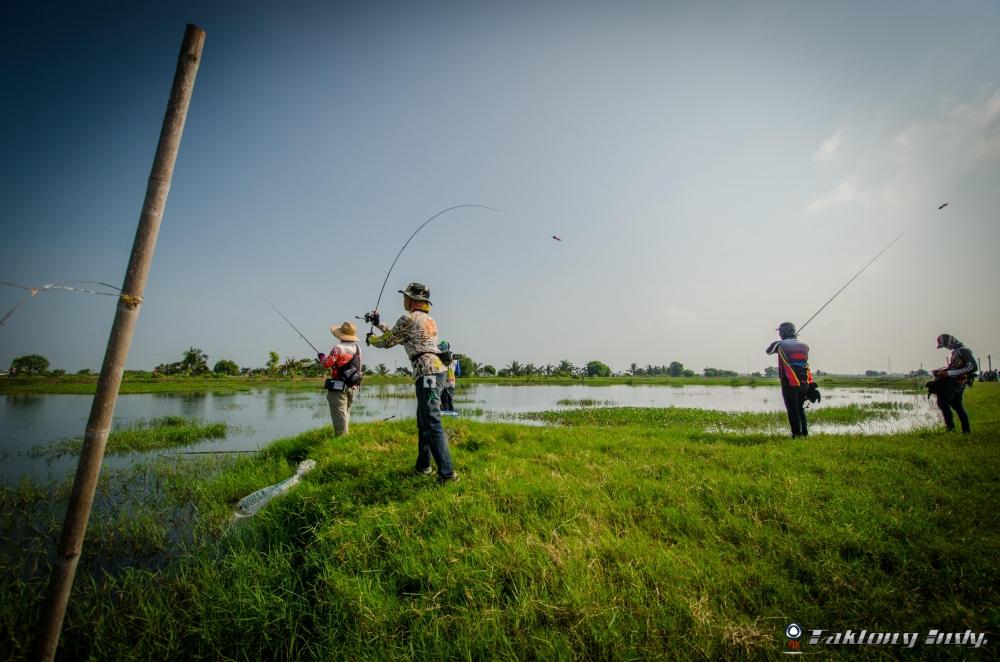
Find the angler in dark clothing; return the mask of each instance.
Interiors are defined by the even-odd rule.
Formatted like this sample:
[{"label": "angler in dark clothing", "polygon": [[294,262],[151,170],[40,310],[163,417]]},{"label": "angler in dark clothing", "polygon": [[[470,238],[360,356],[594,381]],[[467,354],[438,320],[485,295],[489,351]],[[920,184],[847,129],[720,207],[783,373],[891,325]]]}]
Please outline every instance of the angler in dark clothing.
[{"label": "angler in dark clothing", "polygon": [[937,348],[948,348],[951,352],[947,366],[933,371],[937,384],[935,389],[938,405],[942,412],[947,431],[954,431],[953,409],[958,416],[963,434],[970,432],[969,418],[963,404],[963,396],[966,386],[974,378],[977,367],[972,351],[966,347],[956,338],[947,333],[937,336]]},{"label": "angler in dark clothing", "polygon": [[784,322],[776,329],[781,340],[773,342],[766,350],[766,354],[778,354],[778,366],[782,395],[788,416],[792,437],[808,436],[808,429],[804,406],[811,390],[816,390],[808,362],[809,346],[798,340],[794,325],[790,322]]}]

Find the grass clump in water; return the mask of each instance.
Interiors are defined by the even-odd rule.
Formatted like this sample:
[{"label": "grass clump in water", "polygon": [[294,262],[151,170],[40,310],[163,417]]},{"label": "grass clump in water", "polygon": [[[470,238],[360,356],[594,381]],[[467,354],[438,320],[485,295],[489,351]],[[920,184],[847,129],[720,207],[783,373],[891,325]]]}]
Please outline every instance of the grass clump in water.
[{"label": "grass clump in water", "polygon": [[[178,416],[169,415],[163,417],[132,422],[118,427],[109,433],[107,443],[106,454],[124,454],[134,452],[142,452],[188,445],[210,439],[222,439],[227,435],[229,428],[226,422],[203,423],[197,420]],[[35,447],[29,454],[33,457],[56,457],[79,453],[83,444],[83,438],[73,438]]]}]

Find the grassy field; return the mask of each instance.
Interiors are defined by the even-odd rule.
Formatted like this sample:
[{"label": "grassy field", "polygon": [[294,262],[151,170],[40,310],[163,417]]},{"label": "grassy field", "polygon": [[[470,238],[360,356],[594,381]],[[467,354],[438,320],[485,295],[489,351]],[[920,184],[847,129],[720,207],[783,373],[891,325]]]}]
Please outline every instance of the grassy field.
[{"label": "grassy field", "polygon": [[[181,392],[234,392],[265,388],[317,390],[322,387],[323,377],[276,377],[260,376],[250,377],[216,376],[194,377],[172,376],[131,376],[126,374],[119,393],[127,394]],[[587,378],[533,376],[535,377],[487,377],[459,378],[459,386],[475,384],[525,385],[598,386],[622,385],[639,386],[753,386],[776,387],[778,382],[777,378],[750,377],[671,377],[667,376]],[[59,377],[34,377],[0,378],[0,394],[94,394],[98,377],[70,375]],[[821,388],[849,387],[886,388],[905,390],[922,389],[927,377],[886,379],[877,377],[839,376],[824,376],[816,379]],[[385,384],[412,384],[412,378],[392,376],[381,377],[369,374],[365,376],[365,384],[370,387]]]},{"label": "grassy field", "polygon": [[[767,416],[684,410],[589,409],[548,415],[549,427],[447,420],[460,482],[443,487],[410,473],[416,446],[413,422],[358,424],[347,438],[333,439],[328,427],[278,442],[256,456],[157,461],[103,481],[104,502],[92,520],[61,643],[62,659],[651,659],[775,658],[785,649],[785,625],[876,631],[987,631],[985,649],[935,648],[934,655],[982,659],[1000,657],[1000,490],[1000,385],[982,383],[966,394],[975,432],[965,436],[935,430],[871,437],[818,435],[802,441],[764,433],[775,422]],[[0,535],[10,542],[0,553],[0,659],[25,659],[33,632],[65,486],[22,485],[0,489]],[[305,456],[319,463],[302,484],[249,520],[231,522],[234,502],[258,488],[288,477]],[[844,407],[829,415],[841,420],[893,415],[889,409]],[[858,646],[845,653],[886,658],[931,651]],[[838,651],[819,645],[805,651],[837,656]]]}]

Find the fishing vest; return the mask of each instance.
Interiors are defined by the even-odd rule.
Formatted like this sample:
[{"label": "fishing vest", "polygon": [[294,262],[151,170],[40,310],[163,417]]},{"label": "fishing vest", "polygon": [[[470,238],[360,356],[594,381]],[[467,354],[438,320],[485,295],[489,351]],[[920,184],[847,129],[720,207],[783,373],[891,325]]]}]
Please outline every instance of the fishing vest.
[{"label": "fishing vest", "polygon": [[783,385],[798,386],[807,385],[813,381],[808,362],[809,350],[808,345],[794,338],[781,340],[777,347],[778,361],[778,367],[780,380]]}]

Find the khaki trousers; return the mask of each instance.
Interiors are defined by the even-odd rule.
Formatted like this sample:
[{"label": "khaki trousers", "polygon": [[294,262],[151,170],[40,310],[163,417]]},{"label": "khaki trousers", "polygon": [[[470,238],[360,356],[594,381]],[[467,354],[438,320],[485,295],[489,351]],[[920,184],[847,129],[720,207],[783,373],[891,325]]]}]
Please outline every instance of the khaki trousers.
[{"label": "khaki trousers", "polygon": [[342,391],[327,391],[327,397],[334,431],[336,437],[344,435],[349,432],[349,428],[350,410],[352,405],[354,392],[354,388],[347,388]]}]

